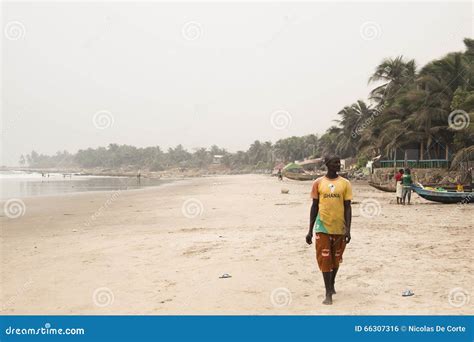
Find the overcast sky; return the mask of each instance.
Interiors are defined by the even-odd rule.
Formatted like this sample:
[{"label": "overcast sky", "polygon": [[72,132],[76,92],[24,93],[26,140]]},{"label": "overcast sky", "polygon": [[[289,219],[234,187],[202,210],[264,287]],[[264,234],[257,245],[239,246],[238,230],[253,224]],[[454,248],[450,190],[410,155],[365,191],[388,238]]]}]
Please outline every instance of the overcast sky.
[{"label": "overcast sky", "polygon": [[321,134],[330,126],[341,108],[359,99],[366,99],[372,85],[366,85],[369,75],[383,58],[401,55],[415,59],[418,66],[451,52],[465,50],[461,39],[472,36],[473,13],[471,2],[415,3],[323,3],[180,3],[88,2],[24,3],[3,3],[2,20],[2,164],[16,165],[20,155],[35,150],[40,153],[54,154],[58,149],[74,152],[82,148],[102,146],[114,143],[167,148],[181,143],[190,150],[215,144],[233,151],[246,148],[255,140],[275,140],[293,135]]}]

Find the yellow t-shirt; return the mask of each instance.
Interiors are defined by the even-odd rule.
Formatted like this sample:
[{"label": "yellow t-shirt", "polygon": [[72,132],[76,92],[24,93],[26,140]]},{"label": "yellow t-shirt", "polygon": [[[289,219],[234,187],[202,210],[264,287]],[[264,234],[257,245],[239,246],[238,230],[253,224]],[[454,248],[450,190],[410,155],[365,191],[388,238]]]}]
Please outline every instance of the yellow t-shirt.
[{"label": "yellow t-shirt", "polygon": [[352,200],[352,188],[350,182],[346,179],[340,176],[334,179],[330,179],[324,176],[315,180],[312,187],[311,196],[314,200],[319,198],[319,211],[313,229],[315,233],[338,234],[341,235],[345,234],[344,201]]}]

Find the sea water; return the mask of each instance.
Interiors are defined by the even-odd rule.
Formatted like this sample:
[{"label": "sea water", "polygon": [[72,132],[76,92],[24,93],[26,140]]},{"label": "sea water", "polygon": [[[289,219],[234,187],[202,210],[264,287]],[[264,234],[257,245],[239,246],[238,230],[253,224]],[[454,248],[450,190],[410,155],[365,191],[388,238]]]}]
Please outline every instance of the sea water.
[{"label": "sea water", "polygon": [[51,195],[91,191],[109,191],[135,189],[151,186],[157,186],[168,182],[165,180],[145,178],[141,177],[140,181],[135,177],[88,176],[78,174],[66,175],[58,173],[42,173],[19,171],[0,171],[0,199],[21,198],[25,197]]}]

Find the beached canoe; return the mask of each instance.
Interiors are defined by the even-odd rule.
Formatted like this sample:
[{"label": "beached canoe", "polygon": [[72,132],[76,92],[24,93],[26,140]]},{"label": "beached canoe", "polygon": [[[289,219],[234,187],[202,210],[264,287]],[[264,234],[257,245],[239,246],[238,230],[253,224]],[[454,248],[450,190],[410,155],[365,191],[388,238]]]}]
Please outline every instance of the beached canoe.
[{"label": "beached canoe", "polygon": [[[283,173],[284,178],[285,177],[294,180],[303,181],[316,180],[316,179],[325,175],[325,173],[297,173],[285,171]],[[342,177],[347,178],[347,172],[341,171],[342,172],[338,172],[338,175]]]},{"label": "beached canoe", "polygon": [[302,173],[298,173],[286,171],[284,171],[283,174],[284,177],[294,180],[303,181],[307,181],[314,180],[322,175],[318,174],[314,174]]},{"label": "beached canoe", "polygon": [[374,183],[376,182],[369,181],[368,184],[373,187],[379,190],[386,192],[392,192],[392,193],[396,191],[395,186],[391,186],[386,184]]},{"label": "beached canoe", "polygon": [[428,200],[441,203],[474,203],[474,192],[457,192],[441,191],[429,190],[425,189],[421,186],[417,185],[412,185],[413,191],[417,193],[421,197]]}]

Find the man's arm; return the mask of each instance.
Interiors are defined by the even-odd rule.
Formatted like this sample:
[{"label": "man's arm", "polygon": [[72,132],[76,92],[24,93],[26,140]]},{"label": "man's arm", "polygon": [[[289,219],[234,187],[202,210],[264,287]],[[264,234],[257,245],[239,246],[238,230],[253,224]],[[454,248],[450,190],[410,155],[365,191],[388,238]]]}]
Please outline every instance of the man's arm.
[{"label": "man's arm", "polygon": [[351,239],[351,220],[352,216],[351,201],[349,200],[345,200],[344,203],[344,212],[345,226],[346,234],[345,232],[345,237],[346,243],[349,243]]},{"label": "man's arm", "polygon": [[306,237],[306,241],[308,244],[312,244],[313,229],[316,219],[319,209],[319,198],[315,199],[313,199],[313,200],[310,212],[310,220],[309,229],[308,233]]}]

